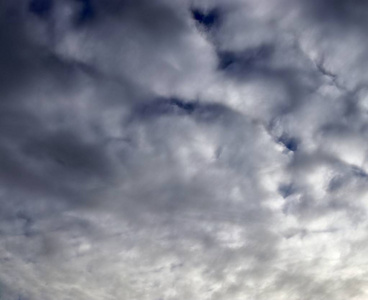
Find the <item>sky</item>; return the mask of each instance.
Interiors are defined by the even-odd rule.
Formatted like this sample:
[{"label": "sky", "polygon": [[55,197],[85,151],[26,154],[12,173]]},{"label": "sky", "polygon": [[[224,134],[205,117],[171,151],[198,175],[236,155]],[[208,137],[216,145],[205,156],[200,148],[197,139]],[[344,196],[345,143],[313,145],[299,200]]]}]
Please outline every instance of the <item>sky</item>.
[{"label": "sky", "polygon": [[361,0],[19,0],[1,0],[0,8],[0,300],[11,300],[364,300],[368,299],[368,39],[368,2]]}]

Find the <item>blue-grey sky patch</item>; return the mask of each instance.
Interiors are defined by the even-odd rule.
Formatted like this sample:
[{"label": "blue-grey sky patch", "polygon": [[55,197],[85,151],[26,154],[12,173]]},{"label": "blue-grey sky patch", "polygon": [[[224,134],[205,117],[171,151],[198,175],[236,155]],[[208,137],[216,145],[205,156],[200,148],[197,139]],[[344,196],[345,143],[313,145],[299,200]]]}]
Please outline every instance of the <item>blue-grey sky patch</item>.
[{"label": "blue-grey sky patch", "polygon": [[287,149],[294,152],[298,150],[299,144],[299,142],[297,138],[290,137],[284,134],[279,138],[279,142]]},{"label": "blue-grey sky patch", "polygon": [[36,15],[42,18],[44,18],[48,16],[50,14],[53,7],[53,0],[33,0],[29,1],[29,10]]},{"label": "blue-grey sky patch", "polygon": [[96,13],[94,5],[92,1],[93,0],[75,0],[80,3],[80,6],[79,11],[77,14],[76,21],[77,25],[82,25],[89,22],[90,21],[96,16]]},{"label": "blue-grey sky patch", "polygon": [[207,29],[211,29],[214,27],[219,25],[220,19],[220,13],[219,9],[212,9],[207,11],[196,8],[193,8],[191,12],[194,20]]}]

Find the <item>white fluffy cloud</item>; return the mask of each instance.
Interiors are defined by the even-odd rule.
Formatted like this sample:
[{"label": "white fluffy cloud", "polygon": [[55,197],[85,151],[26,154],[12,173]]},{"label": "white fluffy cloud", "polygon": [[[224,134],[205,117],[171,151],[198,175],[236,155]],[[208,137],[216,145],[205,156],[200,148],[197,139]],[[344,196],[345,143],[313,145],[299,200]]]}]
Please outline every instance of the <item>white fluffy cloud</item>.
[{"label": "white fluffy cloud", "polygon": [[28,1],[4,1],[0,6],[0,51],[2,100],[0,104],[0,298],[5,300],[68,299],[134,299],[161,300],[204,299],[248,300],[279,299],[366,299],[367,227],[368,190],[366,58],[368,51],[365,34],[367,5],[362,1],[217,0],[213,1],[32,0]]}]

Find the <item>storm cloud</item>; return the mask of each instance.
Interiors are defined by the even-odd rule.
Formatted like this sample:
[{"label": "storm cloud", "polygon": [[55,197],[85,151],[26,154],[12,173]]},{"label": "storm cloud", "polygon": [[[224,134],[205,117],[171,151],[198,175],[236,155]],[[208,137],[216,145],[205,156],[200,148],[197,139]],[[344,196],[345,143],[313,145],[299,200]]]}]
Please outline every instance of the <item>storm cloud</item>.
[{"label": "storm cloud", "polygon": [[241,0],[105,0],[3,0],[0,9],[0,300],[127,299],[131,300],[235,299],[252,300],[367,299],[367,272],[368,146],[367,23],[368,5],[365,1]]}]

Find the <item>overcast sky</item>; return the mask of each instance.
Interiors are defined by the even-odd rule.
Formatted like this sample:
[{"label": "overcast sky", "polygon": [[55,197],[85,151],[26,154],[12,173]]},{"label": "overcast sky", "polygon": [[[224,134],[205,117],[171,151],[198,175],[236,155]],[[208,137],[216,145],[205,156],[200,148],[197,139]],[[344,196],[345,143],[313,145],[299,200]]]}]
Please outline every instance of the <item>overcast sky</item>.
[{"label": "overcast sky", "polygon": [[1,0],[0,8],[0,300],[368,300],[368,2],[364,0]]}]

